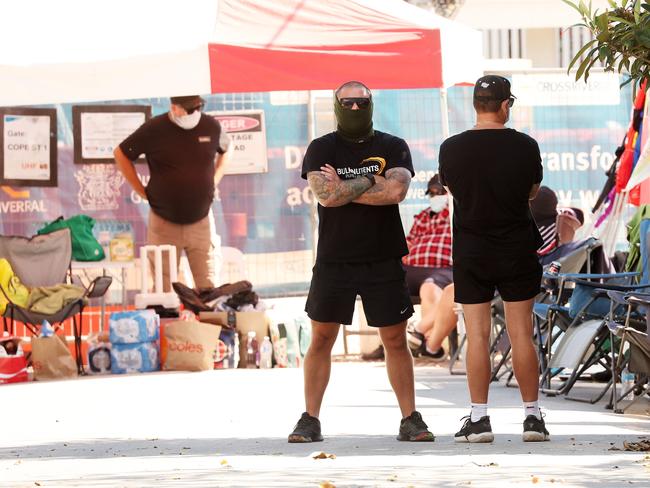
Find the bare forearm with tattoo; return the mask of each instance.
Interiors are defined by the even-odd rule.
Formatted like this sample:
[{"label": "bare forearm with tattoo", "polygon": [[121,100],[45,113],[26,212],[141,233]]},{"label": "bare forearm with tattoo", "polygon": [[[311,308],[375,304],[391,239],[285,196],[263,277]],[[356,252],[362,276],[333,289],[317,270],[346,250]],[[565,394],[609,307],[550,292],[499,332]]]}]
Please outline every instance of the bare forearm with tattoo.
[{"label": "bare forearm with tattoo", "polygon": [[411,175],[409,170],[405,168],[400,167],[387,170],[385,178],[378,176],[375,177],[376,183],[373,187],[354,200],[355,203],[371,205],[386,205],[397,204],[402,201],[405,197],[411,181]]},{"label": "bare forearm with tattoo", "polygon": [[358,178],[347,180],[331,181],[321,174],[321,172],[314,171],[308,173],[307,178],[310,187],[320,204],[325,207],[338,207],[349,203],[353,201],[365,192],[371,187],[371,181],[367,178]]}]

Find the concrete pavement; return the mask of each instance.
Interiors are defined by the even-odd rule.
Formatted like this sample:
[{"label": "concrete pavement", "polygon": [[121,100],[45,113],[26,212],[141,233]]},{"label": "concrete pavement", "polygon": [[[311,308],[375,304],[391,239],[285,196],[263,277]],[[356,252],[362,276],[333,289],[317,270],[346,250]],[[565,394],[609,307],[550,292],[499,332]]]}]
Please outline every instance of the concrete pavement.
[{"label": "concrete pavement", "polygon": [[[333,365],[332,378],[321,417],[325,442],[306,445],[289,445],[285,439],[302,411],[302,370],[222,370],[199,373],[161,373],[127,376],[90,377],[67,381],[0,386],[0,411],[4,420],[0,432],[0,487],[168,487],[185,486],[208,487],[317,487],[388,486],[392,487],[459,486],[506,486],[515,484],[570,487],[595,486],[650,486],[650,453],[609,450],[650,435],[650,416],[616,415],[598,405],[593,406],[557,398],[541,398],[552,442],[534,444],[521,442],[522,409],[517,389],[492,384],[489,412],[496,438],[492,445],[457,445],[452,436],[469,410],[464,376],[450,376],[444,368],[419,365],[416,370],[418,407],[437,438],[435,443],[402,443],[395,440],[400,416],[382,363],[337,363]],[[312,459],[312,452],[334,454],[336,459]],[[591,386],[580,386],[585,395]]]}]

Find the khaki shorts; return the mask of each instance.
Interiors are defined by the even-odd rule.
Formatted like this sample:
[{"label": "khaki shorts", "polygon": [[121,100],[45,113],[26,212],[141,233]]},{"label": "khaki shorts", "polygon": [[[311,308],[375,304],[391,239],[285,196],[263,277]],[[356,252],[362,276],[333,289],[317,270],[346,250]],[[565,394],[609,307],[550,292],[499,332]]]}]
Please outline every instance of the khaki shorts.
[{"label": "khaki shorts", "polygon": [[[205,218],[191,224],[177,224],[167,221],[150,210],[149,223],[147,231],[147,243],[153,245],[169,244],[176,246],[177,258],[177,267],[180,261],[181,252],[185,250],[196,288],[212,288],[218,286],[221,257],[221,239],[216,233],[213,214],[211,209],[209,213]],[[163,259],[163,288],[166,292],[171,291],[171,285],[169,281],[169,269],[167,260]],[[153,270],[153,258],[150,256],[150,262]]]}]

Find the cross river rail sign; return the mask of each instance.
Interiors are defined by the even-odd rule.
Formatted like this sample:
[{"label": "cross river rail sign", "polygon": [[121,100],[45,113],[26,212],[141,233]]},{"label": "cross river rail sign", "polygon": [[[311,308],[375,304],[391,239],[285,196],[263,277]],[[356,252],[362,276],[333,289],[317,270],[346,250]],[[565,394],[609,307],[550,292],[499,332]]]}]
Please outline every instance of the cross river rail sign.
[{"label": "cross river rail sign", "polygon": [[219,121],[223,129],[229,134],[231,141],[231,157],[225,169],[225,174],[241,174],[268,173],[267,144],[263,110],[246,110],[240,111],[206,112]]}]

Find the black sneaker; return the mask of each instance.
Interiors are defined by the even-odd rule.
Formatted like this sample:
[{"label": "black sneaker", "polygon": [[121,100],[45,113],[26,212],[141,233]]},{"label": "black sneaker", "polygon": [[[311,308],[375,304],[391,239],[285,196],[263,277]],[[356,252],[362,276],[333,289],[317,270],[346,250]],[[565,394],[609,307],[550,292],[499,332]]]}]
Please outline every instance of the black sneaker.
[{"label": "black sneaker", "polygon": [[550,441],[550,435],[545,426],[543,418],[539,419],[533,414],[527,416],[523,423],[523,442],[535,442]]},{"label": "black sneaker", "polygon": [[471,422],[471,416],[462,417],[465,421],[460,431],[454,435],[455,442],[464,443],[488,443],[493,442],[494,438],[491,427],[489,416],[484,416],[475,422]]},{"label": "black sneaker", "polygon": [[368,353],[365,353],[361,355],[361,359],[365,361],[383,360],[385,359],[385,355],[383,345],[380,344],[376,349]]},{"label": "black sneaker", "polygon": [[397,440],[401,441],[430,442],[435,440],[434,435],[429,431],[426,423],[424,422],[420,413],[415,410],[410,416],[401,420],[400,425],[399,433]]},{"label": "black sneaker", "polygon": [[425,335],[416,330],[415,325],[411,323],[407,325],[406,333],[407,331],[407,341],[410,348],[414,356],[420,353],[422,348],[425,346]]},{"label": "black sneaker", "polygon": [[427,350],[425,345],[420,352],[420,357],[428,358],[434,360],[432,361],[439,362],[445,360],[446,356],[445,350],[441,346],[438,350],[433,353],[431,353]]},{"label": "black sneaker", "polygon": [[321,434],[321,428],[319,419],[311,416],[306,412],[304,412],[294,428],[293,432],[289,435],[288,440],[289,443],[306,443],[323,441],[323,437]]}]

